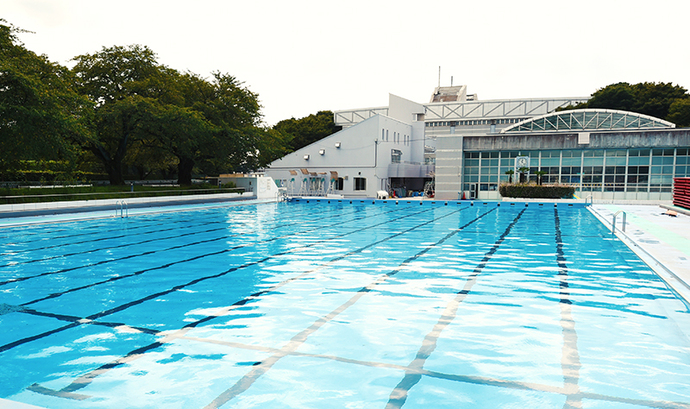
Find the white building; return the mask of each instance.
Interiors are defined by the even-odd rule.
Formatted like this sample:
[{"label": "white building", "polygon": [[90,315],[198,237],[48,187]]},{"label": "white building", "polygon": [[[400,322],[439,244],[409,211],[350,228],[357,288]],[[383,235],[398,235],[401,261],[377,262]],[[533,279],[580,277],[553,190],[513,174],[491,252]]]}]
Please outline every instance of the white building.
[{"label": "white building", "polygon": [[428,104],[420,104],[391,95],[388,106],[334,112],[334,120],[343,130],[272,163],[266,173],[287,188],[289,194],[306,196],[336,193],[348,197],[376,197],[378,191],[396,192],[398,196],[422,191],[426,182],[434,181],[436,198],[445,200],[465,198],[499,199],[498,186],[512,177],[506,173],[515,168],[517,158],[528,158],[530,180],[536,180],[536,172],[544,172],[543,181],[573,185],[581,197],[590,195],[597,199],[669,200],[674,177],[690,177],[690,131],[675,130],[672,123],[635,113],[606,110],[555,111],[560,108],[586,101],[588,97],[496,100],[481,101],[464,86],[436,88]]},{"label": "white building", "polygon": [[271,163],[265,172],[287,189],[289,195],[311,196],[315,195],[338,194],[347,197],[376,197],[378,191],[387,191],[404,186],[410,189],[422,190],[425,181],[433,177],[433,164],[425,164],[425,139],[424,106],[390,94],[389,106],[385,108],[385,113],[360,116],[344,125],[343,130],[285,156]]},{"label": "white building", "polygon": [[[428,104],[420,104],[390,94],[388,106],[339,111],[334,112],[334,120],[343,130],[277,160],[268,166],[266,173],[287,189],[289,195],[307,196],[312,195],[338,194],[348,197],[376,197],[378,191],[394,192],[399,196],[409,194],[422,194],[426,183],[434,180],[437,157],[436,147],[438,138],[451,135],[479,135],[494,132],[523,120],[551,112],[557,108],[584,101],[588,98],[567,98],[479,101],[476,94],[467,94],[467,87],[463,85],[452,87],[436,87]],[[443,159],[455,149],[445,149],[439,153]],[[443,182],[436,180],[436,189],[443,188]]]}]

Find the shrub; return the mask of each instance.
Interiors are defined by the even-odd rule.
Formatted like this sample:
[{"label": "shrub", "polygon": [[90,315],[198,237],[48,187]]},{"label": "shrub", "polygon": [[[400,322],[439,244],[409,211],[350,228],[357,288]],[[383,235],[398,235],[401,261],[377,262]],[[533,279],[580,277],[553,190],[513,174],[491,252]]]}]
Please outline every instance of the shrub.
[{"label": "shrub", "polygon": [[572,198],[575,191],[575,187],[564,185],[547,185],[525,184],[501,184],[499,187],[499,192],[503,197],[524,198],[548,198],[552,199],[567,198]]}]

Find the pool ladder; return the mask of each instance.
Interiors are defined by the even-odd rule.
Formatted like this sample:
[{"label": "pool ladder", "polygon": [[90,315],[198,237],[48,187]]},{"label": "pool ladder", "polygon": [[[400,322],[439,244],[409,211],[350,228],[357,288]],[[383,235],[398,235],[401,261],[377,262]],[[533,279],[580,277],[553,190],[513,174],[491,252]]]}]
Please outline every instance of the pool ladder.
[{"label": "pool ladder", "polygon": [[115,206],[115,217],[119,216],[118,215],[118,209],[119,211],[120,218],[128,218],[128,206],[127,201],[123,200],[121,201],[116,201]]},{"label": "pool ladder", "polygon": [[622,224],[621,231],[625,232],[626,221],[626,217],[627,215],[625,211],[621,210],[620,210],[613,215],[612,226],[612,234],[615,234],[616,224],[616,220],[617,216],[621,213],[623,213]]},{"label": "pool ladder", "polygon": [[588,201],[590,205],[593,205],[593,197],[590,193],[585,199],[585,206],[587,206]]}]

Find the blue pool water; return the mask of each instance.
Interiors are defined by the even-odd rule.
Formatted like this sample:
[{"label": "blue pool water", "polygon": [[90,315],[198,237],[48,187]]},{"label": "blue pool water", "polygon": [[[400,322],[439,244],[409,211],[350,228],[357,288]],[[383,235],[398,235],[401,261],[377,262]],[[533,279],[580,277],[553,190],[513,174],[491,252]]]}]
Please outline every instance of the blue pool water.
[{"label": "blue pool water", "polygon": [[312,203],[274,203],[0,229],[0,397],[49,408],[358,408],[690,408],[690,322],[688,309],[645,264],[582,207],[451,203]]}]

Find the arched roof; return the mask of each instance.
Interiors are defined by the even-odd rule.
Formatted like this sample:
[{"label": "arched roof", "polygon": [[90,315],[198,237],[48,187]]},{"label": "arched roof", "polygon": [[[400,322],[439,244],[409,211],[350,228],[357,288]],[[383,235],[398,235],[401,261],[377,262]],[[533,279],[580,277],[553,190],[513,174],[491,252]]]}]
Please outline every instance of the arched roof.
[{"label": "arched roof", "polygon": [[602,109],[576,109],[551,113],[526,120],[515,124],[501,130],[500,133],[523,133],[546,132],[573,131],[617,130],[644,129],[675,128],[675,124],[664,120],[646,115],[625,111]]}]

